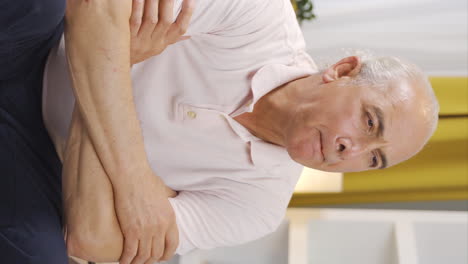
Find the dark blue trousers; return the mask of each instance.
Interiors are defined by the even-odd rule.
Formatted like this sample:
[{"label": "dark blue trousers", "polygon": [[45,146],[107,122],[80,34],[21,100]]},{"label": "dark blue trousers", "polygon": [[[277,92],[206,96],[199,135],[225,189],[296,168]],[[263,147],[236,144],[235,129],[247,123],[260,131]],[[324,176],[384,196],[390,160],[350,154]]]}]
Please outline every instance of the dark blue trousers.
[{"label": "dark blue trousers", "polygon": [[61,172],[61,163],[43,124],[41,106],[42,82],[45,62],[50,49],[57,44],[63,32],[63,20],[65,9],[65,0],[0,0],[0,264],[64,264],[68,261],[62,231]]}]

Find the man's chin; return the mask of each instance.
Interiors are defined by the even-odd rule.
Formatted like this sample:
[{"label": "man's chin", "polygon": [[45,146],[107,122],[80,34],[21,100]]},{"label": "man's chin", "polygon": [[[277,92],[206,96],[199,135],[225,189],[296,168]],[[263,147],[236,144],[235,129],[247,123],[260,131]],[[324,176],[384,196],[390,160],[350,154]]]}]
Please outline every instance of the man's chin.
[{"label": "man's chin", "polygon": [[323,171],[323,164],[318,164],[310,162],[310,160],[308,161],[302,160],[301,158],[293,157],[290,154],[291,159],[295,161],[295,162],[304,166],[305,167],[316,170],[320,170]]},{"label": "man's chin", "polygon": [[313,146],[313,142],[307,142],[298,144],[294,147],[287,147],[288,153],[291,159],[300,164],[306,167],[313,168],[318,168],[324,165],[323,162],[323,157],[321,153],[315,153],[317,152]]}]

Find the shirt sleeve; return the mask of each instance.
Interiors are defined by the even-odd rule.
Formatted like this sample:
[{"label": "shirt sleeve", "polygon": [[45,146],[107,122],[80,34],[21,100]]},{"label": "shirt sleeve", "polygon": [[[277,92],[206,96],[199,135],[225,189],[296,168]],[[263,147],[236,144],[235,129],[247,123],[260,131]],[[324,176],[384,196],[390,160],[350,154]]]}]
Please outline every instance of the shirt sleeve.
[{"label": "shirt sleeve", "polygon": [[233,246],[245,243],[262,237],[276,230],[284,217],[290,197],[286,192],[268,193],[257,186],[253,186],[243,183],[238,186],[228,186],[223,190],[205,192],[201,191],[181,191],[177,197],[168,199],[174,210],[179,231],[179,244],[175,254],[183,255],[195,249],[211,249],[217,247]]}]

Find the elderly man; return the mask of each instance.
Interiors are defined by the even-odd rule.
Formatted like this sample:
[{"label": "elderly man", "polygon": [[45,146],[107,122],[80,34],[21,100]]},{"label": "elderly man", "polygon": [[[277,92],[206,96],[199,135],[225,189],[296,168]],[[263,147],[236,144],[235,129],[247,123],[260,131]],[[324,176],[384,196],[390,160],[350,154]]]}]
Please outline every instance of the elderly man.
[{"label": "elderly man", "polygon": [[[63,43],[51,52],[45,72],[43,99],[44,122],[64,165],[64,201],[67,246],[70,254],[96,261],[114,261],[120,259],[122,263],[148,263],[169,258],[174,252],[183,254],[193,249],[232,245],[255,239],[275,230],[282,219],[303,165],[325,171],[356,171],[388,167],[407,159],[422,149],[434,130],[437,120],[437,104],[427,79],[415,66],[392,57],[372,58],[347,57],[320,72],[306,52],[304,42],[289,0],[247,1],[198,0],[186,35],[191,38],[168,47],[163,53],[130,68],[131,64],[158,53],[178,38],[192,7],[190,2],[174,1],[134,1],[133,5],[124,2],[75,0],[68,3],[66,42],[66,53]],[[8,246],[24,249],[10,233],[1,229],[0,252]],[[60,218],[48,216],[56,222],[46,225],[54,230],[54,243],[59,251],[64,251],[57,237]],[[57,257],[45,248],[31,250],[26,243],[26,252],[44,252],[48,263],[60,263]],[[170,23],[173,8],[182,11],[173,28]],[[57,176],[56,161],[43,175]],[[156,43],[151,48],[133,49],[143,43]],[[11,253],[9,260],[14,261],[19,253]],[[16,170],[15,162],[11,159],[11,167]]]}]

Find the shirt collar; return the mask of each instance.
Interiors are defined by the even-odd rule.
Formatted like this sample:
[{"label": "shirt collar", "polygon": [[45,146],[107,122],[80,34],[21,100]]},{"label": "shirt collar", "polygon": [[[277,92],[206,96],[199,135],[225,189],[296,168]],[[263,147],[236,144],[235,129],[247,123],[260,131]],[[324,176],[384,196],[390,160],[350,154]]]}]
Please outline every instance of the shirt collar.
[{"label": "shirt collar", "polygon": [[316,72],[315,67],[293,66],[289,66],[281,64],[270,64],[259,69],[253,76],[251,82],[251,98],[241,107],[230,115],[234,117],[244,113],[253,111],[255,103],[264,96],[273,90],[289,82],[312,74]]},{"label": "shirt collar", "polygon": [[267,169],[293,162],[285,148],[265,141],[251,134],[249,130],[230,117],[226,119],[234,131],[242,140],[248,144],[250,148],[249,150],[252,162],[255,166]]}]

